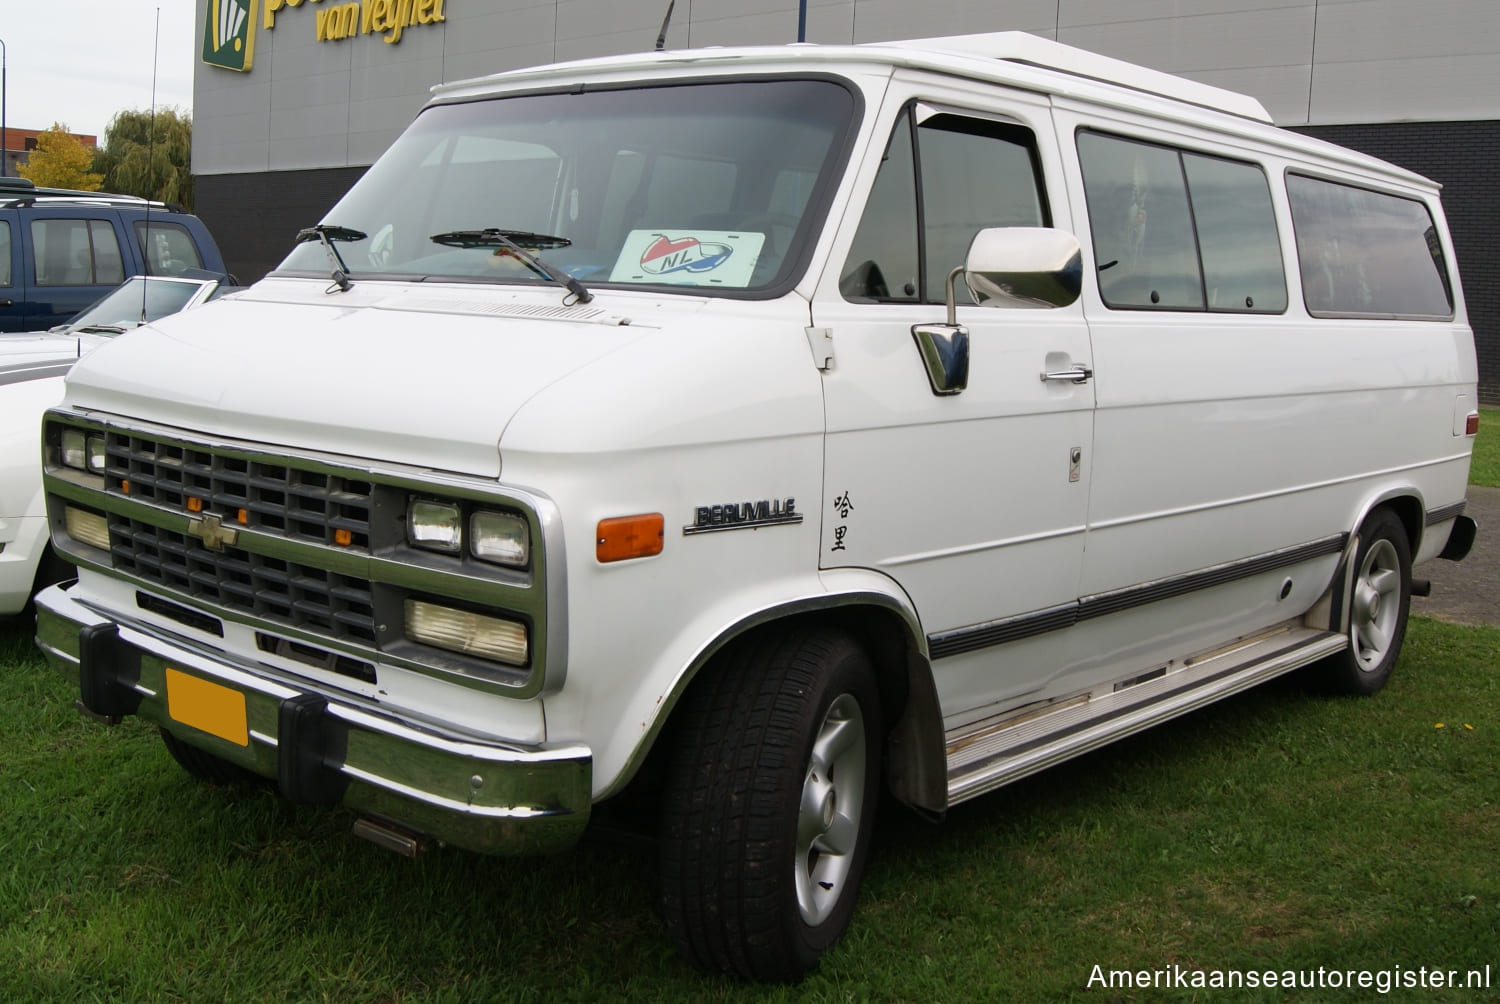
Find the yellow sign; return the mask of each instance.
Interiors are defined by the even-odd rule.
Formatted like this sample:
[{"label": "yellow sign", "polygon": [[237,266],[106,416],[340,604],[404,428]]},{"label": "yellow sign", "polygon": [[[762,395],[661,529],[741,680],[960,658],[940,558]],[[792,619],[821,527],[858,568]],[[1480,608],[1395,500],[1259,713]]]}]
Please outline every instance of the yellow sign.
[{"label": "yellow sign", "polygon": [[[445,0],[354,0],[322,6],[322,0],[263,0],[263,28],[274,29],[277,13],[286,8],[296,8],[304,3],[319,4],[315,21],[316,41],[337,41],[363,34],[380,33],[388,44],[399,43],[405,29],[445,22]],[[233,2],[233,0],[210,0],[210,2]]]}]

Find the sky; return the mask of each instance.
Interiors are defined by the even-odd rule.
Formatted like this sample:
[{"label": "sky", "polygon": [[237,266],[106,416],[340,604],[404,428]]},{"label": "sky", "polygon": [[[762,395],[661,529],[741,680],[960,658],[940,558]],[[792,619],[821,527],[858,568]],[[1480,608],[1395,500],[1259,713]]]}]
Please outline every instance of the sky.
[{"label": "sky", "polygon": [[160,29],[155,82],[157,108],[172,106],[190,113],[195,56],[194,10],[201,0],[0,0],[0,39],[5,45],[5,120],[7,128],[43,130],[60,121],[75,133],[95,135],[102,146],[107,125],[118,111],[152,108],[153,56],[159,10]]}]

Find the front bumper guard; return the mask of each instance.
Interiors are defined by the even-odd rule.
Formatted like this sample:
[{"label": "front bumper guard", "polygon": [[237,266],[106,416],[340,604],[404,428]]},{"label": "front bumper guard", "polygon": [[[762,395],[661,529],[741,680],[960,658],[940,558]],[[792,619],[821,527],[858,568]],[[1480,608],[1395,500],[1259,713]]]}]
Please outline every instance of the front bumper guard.
[{"label": "front bumper guard", "polygon": [[[277,782],[284,796],[301,803],[338,804],[450,844],[487,854],[534,854],[564,849],[577,841],[587,823],[591,802],[591,751],[582,745],[541,748],[520,747],[444,732],[429,725],[405,721],[382,710],[265,675],[215,652],[95,613],[59,587],[48,588],[37,599],[37,643],[55,667],[79,686],[79,709],[91,717],[112,722],[132,713],[165,729],[184,742]],[[175,718],[168,688],[179,693],[206,694],[219,711],[183,713],[184,699]],[[226,729],[215,716],[227,707],[232,724]]]}]

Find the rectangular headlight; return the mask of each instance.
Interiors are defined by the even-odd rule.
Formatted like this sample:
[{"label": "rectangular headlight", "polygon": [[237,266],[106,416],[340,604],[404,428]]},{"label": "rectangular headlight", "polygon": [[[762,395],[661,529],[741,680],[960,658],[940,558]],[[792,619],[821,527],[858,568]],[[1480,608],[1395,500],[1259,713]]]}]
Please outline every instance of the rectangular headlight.
[{"label": "rectangular headlight", "polygon": [[85,461],[88,471],[97,474],[104,474],[106,461],[105,438],[101,433],[87,436],[85,450]]},{"label": "rectangular headlight", "polygon": [[69,506],[65,509],[64,522],[66,533],[75,540],[108,552],[110,545],[109,529],[107,518],[102,515]]},{"label": "rectangular headlight", "polygon": [[61,436],[61,461],[64,466],[81,471],[87,470],[87,435],[84,429],[70,428],[63,428]]},{"label": "rectangular headlight", "polygon": [[525,568],[529,559],[529,530],[526,520],[518,514],[481,510],[471,515],[469,548],[473,556],[482,560],[512,567]]},{"label": "rectangular headlight", "polygon": [[529,649],[526,625],[517,622],[455,609],[419,600],[407,599],[405,603],[405,632],[408,639],[451,651],[516,666],[524,666],[528,661]]},{"label": "rectangular headlight", "polygon": [[413,546],[449,554],[460,554],[462,549],[462,515],[458,506],[454,504],[413,498],[409,504],[407,518],[408,539]]}]

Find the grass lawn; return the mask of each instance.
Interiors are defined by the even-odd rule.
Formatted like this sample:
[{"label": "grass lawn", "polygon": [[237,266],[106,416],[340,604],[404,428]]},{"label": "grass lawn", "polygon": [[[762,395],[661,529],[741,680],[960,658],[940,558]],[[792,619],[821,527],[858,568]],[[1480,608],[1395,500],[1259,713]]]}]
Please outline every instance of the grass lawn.
[{"label": "grass lawn", "polygon": [[1500,409],[1485,409],[1481,408],[1480,434],[1475,441],[1469,481],[1473,484],[1500,488]]},{"label": "grass lawn", "polygon": [[[153,731],[135,720],[109,730],[78,717],[69,687],[39,659],[19,626],[0,629],[0,987],[3,1001],[111,1001],[868,1000],[973,1001],[1204,999],[1201,993],[1088,989],[1092,969],[1418,969],[1491,967],[1500,988],[1500,738],[1500,631],[1415,620],[1392,685],[1372,699],[1311,698],[1290,681],[1277,682],[957,808],[940,827],[888,807],[877,825],[877,849],[851,933],[799,988],[756,988],[698,974],[675,956],[654,913],[654,860],[650,848],[591,840],[572,853],[539,860],[492,859],[443,849],[412,863],[349,836],[350,814],[289,806],[268,789],[209,789],[175,768]],[[1229,991],[1230,1000],[1372,1000],[1374,990]],[[1479,1000],[1466,990],[1432,990],[1421,1000]]]}]

